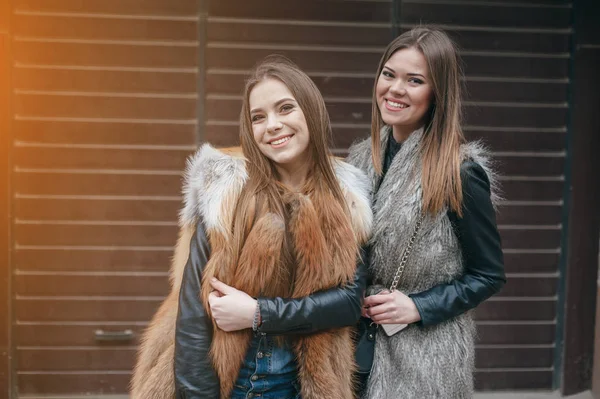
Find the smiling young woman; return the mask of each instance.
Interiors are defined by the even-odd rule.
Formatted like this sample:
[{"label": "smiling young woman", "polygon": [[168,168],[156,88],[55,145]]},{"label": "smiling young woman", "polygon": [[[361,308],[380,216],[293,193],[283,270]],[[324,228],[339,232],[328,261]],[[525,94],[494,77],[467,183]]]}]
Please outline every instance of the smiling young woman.
[{"label": "smiling young woman", "polygon": [[[371,177],[374,187],[374,225],[369,264],[374,286],[367,292],[380,293],[365,298],[364,315],[383,328],[378,329],[374,361],[364,398],[390,398],[418,399],[423,398],[471,398],[473,393],[474,347],[475,325],[469,311],[500,290],[505,281],[501,243],[495,220],[496,181],[485,150],[477,143],[465,143],[461,127],[460,59],[455,45],[442,30],[423,26],[404,33],[389,44],[380,60],[373,92],[371,137],[350,149],[348,161],[362,169]],[[402,325],[408,326],[394,334],[387,332]]]}]

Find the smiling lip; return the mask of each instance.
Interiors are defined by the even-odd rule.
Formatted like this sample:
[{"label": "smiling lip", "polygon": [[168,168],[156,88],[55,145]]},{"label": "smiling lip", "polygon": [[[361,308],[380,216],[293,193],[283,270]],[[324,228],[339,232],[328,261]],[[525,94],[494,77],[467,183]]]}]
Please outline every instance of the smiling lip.
[{"label": "smiling lip", "polygon": [[269,141],[268,145],[269,144],[274,148],[279,148],[285,146],[290,140],[293,136],[294,135],[286,135],[274,139]]},{"label": "smiling lip", "polygon": [[[384,99],[386,109],[393,112],[398,112],[403,110],[409,107],[409,105],[402,101],[398,100],[396,100]],[[389,103],[400,104],[402,107],[395,106],[391,104]]]}]

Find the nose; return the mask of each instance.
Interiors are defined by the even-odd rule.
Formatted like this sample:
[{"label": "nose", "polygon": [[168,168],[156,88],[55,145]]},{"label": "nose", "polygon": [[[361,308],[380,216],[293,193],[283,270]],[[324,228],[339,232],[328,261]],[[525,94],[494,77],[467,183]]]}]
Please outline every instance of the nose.
[{"label": "nose", "polygon": [[404,82],[400,79],[398,79],[391,85],[390,90],[393,94],[402,95],[406,94],[406,90]]},{"label": "nose", "polygon": [[277,132],[277,131],[281,130],[282,126],[283,126],[276,115],[272,114],[267,116],[267,130],[271,133]]}]

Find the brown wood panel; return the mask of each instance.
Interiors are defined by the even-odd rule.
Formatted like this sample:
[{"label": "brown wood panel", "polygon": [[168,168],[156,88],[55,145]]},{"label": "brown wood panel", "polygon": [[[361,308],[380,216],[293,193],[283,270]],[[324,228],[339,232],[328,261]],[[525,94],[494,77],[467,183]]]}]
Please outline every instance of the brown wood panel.
[{"label": "brown wood panel", "polygon": [[103,371],[101,372],[86,372],[65,374],[63,373],[19,373],[18,378],[19,389],[22,394],[67,394],[80,393],[85,395],[96,394],[111,394],[128,392],[128,388],[131,377],[130,371],[121,371],[115,372]]},{"label": "brown wood panel", "polygon": [[554,272],[558,269],[559,256],[558,252],[556,253],[504,253],[505,269],[507,273],[543,273]]},{"label": "brown wood panel", "polygon": [[464,99],[468,101],[511,102],[544,103],[564,104],[567,97],[567,89],[568,85],[566,81],[549,82],[531,81],[512,81],[508,80],[492,81],[481,81],[474,77],[466,77],[466,90],[464,93]]},{"label": "brown wood panel", "polygon": [[514,370],[482,371],[475,371],[475,388],[482,391],[495,390],[550,390],[552,387],[552,370],[545,369],[541,370],[525,370],[518,369]]},{"label": "brown wood panel", "polygon": [[[309,22],[305,23],[291,24],[287,21],[271,21],[267,24],[255,21],[239,20],[225,20],[214,18],[209,20],[207,28],[207,40],[211,42],[223,41],[223,42],[304,44],[311,45],[368,46],[385,46],[392,39],[391,26],[385,24],[377,25],[355,23],[351,25],[314,25]],[[562,53],[568,52],[569,33],[560,32],[533,32],[489,31],[449,26],[447,31],[464,50],[535,52]],[[401,29],[401,33],[409,29]]]},{"label": "brown wood panel", "polygon": [[98,148],[83,148],[73,147],[62,148],[38,146],[32,145],[17,145],[14,149],[15,164],[20,167],[27,168],[56,168],[60,169],[81,168],[104,169],[168,170],[180,172],[184,170],[186,160],[192,151],[179,148],[133,149]]},{"label": "brown wood panel", "polygon": [[117,365],[119,370],[129,370],[133,369],[136,351],[136,347],[112,348],[97,348],[93,347],[77,348],[64,348],[37,348],[33,349],[19,348],[17,351],[17,359],[20,371],[68,371],[91,370],[99,371],[102,370],[115,370]]},{"label": "brown wood panel", "polygon": [[177,119],[194,120],[196,113],[196,98],[156,97],[138,97],[134,96],[124,97],[120,96],[84,95],[22,94],[14,96],[14,112],[19,115],[31,115],[39,117],[66,117],[89,118],[162,119]]},{"label": "brown wood panel", "polygon": [[267,0],[255,0],[251,2],[241,2],[232,7],[230,3],[222,1],[210,1],[208,10],[209,16],[243,18],[263,18],[267,19],[278,18],[289,20],[335,21],[370,22],[390,22],[391,3],[385,2],[376,2],[368,0],[305,0],[301,6],[292,2],[274,2]]},{"label": "brown wood panel", "polygon": [[553,347],[529,347],[525,346],[509,347],[502,345],[495,347],[478,347],[476,355],[476,368],[504,368],[551,367],[553,362]]},{"label": "brown wood panel", "polygon": [[503,180],[501,183],[505,198],[512,200],[528,200],[532,201],[557,200],[562,199],[562,189],[564,182],[562,181],[531,181]]},{"label": "brown wood panel", "polygon": [[18,198],[14,200],[14,214],[16,219],[23,220],[76,220],[99,221],[103,220],[114,221],[158,221],[175,222],[178,218],[178,213],[182,205],[180,199],[135,199],[121,199],[117,198],[106,199],[83,198],[79,199],[29,198]]},{"label": "brown wood panel", "polygon": [[175,245],[178,229],[176,225],[127,225],[124,221],[124,225],[109,224],[105,225],[63,224],[16,224],[14,234],[19,245],[39,245],[46,246],[50,245],[67,246],[71,245],[78,246],[168,246]]},{"label": "brown wood panel", "polygon": [[484,142],[496,151],[528,151],[532,152],[543,151],[563,151],[566,132],[546,132],[528,131],[525,129],[514,129],[503,131],[483,131],[475,129],[467,128],[465,132],[467,139],[472,140],[483,138]]},{"label": "brown wood panel", "polygon": [[144,297],[132,298],[115,298],[109,299],[103,296],[101,299],[92,297],[55,299],[47,297],[40,298],[17,298],[15,309],[20,321],[122,321],[129,322],[140,321],[144,322],[150,320],[163,298],[148,298]]},{"label": "brown wood panel", "polygon": [[498,224],[523,225],[534,225],[538,224],[547,225],[558,225],[561,221],[561,205],[543,205],[521,206],[514,206],[502,205],[497,214],[497,220]]},{"label": "brown wood panel", "polygon": [[69,173],[17,172],[15,176],[15,192],[22,194],[91,195],[176,195],[180,193],[181,187],[181,175],[169,175],[111,174],[84,173],[74,174]]},{"label": "brown wood panel", "polygon": [[94,13],[143,15],[182,16],[196,16],[197,12],[197,4],[196,0],[183,0],[171,3],[160,0],[110,0],[98,2],[82,2],[78,0],[13,0],[14,7],[18,10],[30,11]]},{"label": "brown wood panel", "polygon": [[189,145],[194,143],[195,131],[195,124],[163,123],[158,123],[139,121],[130,123],[122,122],[90,122],[68,121],[22,120],[16,120],[13,124],[15,136],[18,140],[61,144],[66,143],[111,144],[133,145],[137,144],[146,145]]},{"label": "brown wood panel", "polygon": [[558,28],[567,29],[570,24],[570,9],[569,5],[547,7],[534,5],[528,6],[522,3],[512,6],[503,2],[474,2],[470,3],[448,2],[421,2],[404,0],[400,12],[401,23],[426,23],[466,25],[471,26],[496,27]]},{"label": "brown wood panel", "polygon": [[554,323],[540,324],[513,324],[501,323],[499,324],[478,324],[477,329],[477,341],[481,344],[517,344],[521,345],[532,344],[554,344],[556,326]]},{"label": "brown wood panel", "polygon": [[18,273],[15,277],[15,287],[19,295],[26,296],[114,296],[166,296],[170,290],[167,272],[156,275],[133,274],[127,275],[70,275],[63,273],[58,274],[38,273],[26,274]]},{"label": "brown wood panel", "polygon": [[[72,324],[52,324],[28,323],[16,325],[16,344],[19,346],[47,346],[51,347],[86,346],[107,346],[138,345],[140,337],[146,327],[146,323],[114,323]],[[130,341],[117,342],[113,341],[111,342],[97,341],[95,333],[98,329],[108,333],[118,333],[128,330],[134,331],[134,339]]]},{"label": "brown wood panel", "polygon": [[556,300],[533,299],[524,301],[520,300],[504,300],[501,298],[496,297],[482,303],[475,311],[476,319],[484,321],[489,320],[505,321],[524,320],[550,321],[555,319],[556,305]]},{"label": "brown wood panel", "polygon": [[516,297],[548,297],[556,295],[558,284],[558,276],[549,277],[532,275],[532,276],[511,275],[507,280],[507,282],[499,294],[499,296]]},{"label": "brown wood panel", "polygon": [[[319,51],[310,49],[292,50],[274,47],[269,49],[255,48],[246,48],[242,46],[218,47],[214,43],[206,49],[206,68],[239,69],[250,70],[256,62],[270,54],[276,53],[285,55],[307,72],[346,72],[373,73],[377,66],[381,54],[379,50],[367,52],[359,49],[355,51]],[[467,76],[473,75],[508,77],[562,78],[567,74],[568,64],[568,58],[553,58],[532,56],[526,57],[522,55],[507,56],[502,54],[478,54],[466,53],[462,55]]]},{"label": "brown wood panel", "polygon": [[48,69],[32,67],[15,67],[13,71],[13,80],[15,88],[22,90],[55,91],[83,91],[94,92],[161,93],[196,94],[196,85],[197,75],[193,72],[144,71],[83,70],[63,69]]},{"label": "brown wood panel", "polygon": [[13,20],[14,32],[15,36],[90,39],[115,40],[134,40],[149,41],[153,40],[166,41],[195,41],[197,34],[197,21],[191,20],[132,19],[108,17],[73,16],[16,14]]},{"label": "brown wood panel", "polygon": [[503,247],[513,249],[553,249],[560,239],[560,231],[558,228],[548,229],[523,228],[515,229],[508,229],[500,227],[500,231]]},{"label": "brown wood panel", "polygon": [[563,175],[565,163],[565,155],[547,156],[543,154],[535,155],[523,156],[523,154],[514,154],[518,156],[502,156],[500,155],[494,156],[494,160],[497,164],[501,174],[505,175],[530,176],[559,176]]},{"label": "brown wood panel", "polygon": [[169,271],[173,251],[148,248],[147,250],[131,249],[96,250],[92,249],[79,250],[67,249],[53,249],[17,249],[14,253],[14,264],[19,270],[42,271],[165,271]]},{"label": "brown wood panel", "polygon": [[156,44],[151,45],[117,44],[81,43],[70,42],[16,41],[14,48],[14,57],[17,62],[27,64],[60,65],[87,65],[121,67],[183,68],[194,68],[197,64],[197,50],[194,45]]}]

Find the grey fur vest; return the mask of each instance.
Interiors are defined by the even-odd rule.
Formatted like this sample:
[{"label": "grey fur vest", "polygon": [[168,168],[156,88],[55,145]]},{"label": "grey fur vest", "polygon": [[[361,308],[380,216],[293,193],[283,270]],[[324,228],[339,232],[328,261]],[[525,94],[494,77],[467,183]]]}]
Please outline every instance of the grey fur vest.
[{"label": "grey fur vest", "polygon": [[[473,386],[475,325],[470,312],[434,326],[425,327],[411,325],[401,332],[389,337],[379,328],[376,342],[375,359],[365,397],[371,399],[459,399],[473,397]],[[374,284],[382,284],[389,287],[396,272],[401,254],[413,229],[421,207],[422,199],[419,145],[424,131],[420,129],[411,134],[395,157],[377,191],[374,196],[374,221],[370,265]],[[445,209],[434,217],[425,218],[397,289],[406,294],[421,292],[441,283],[447,283],[460,276],[463,271],[460,246]],[[365,171],[377,187],[378,178],[375,173],[371,159],[370,138],[351,148],[347,161]],[[464,144],[461,150],[464,159],[472,159],[484,168],[494,190],[495,176],[491,171],[483,148],[477,143]],[[384,155],[390,128],[384,128],[382,132],[382,153]]]}]

